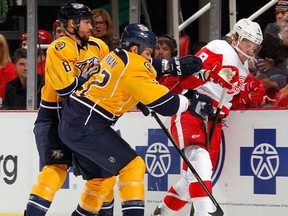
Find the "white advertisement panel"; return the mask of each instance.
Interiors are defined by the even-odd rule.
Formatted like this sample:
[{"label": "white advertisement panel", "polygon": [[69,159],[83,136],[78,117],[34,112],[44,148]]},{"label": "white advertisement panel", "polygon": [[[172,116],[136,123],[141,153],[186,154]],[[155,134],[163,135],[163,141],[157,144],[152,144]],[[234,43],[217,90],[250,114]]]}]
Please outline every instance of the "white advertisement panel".
[{"label": "white advertisement panel", "polygon": [[[224,127],[222,149],[218,164],[213,175],[213,195],[224,211],[224,215],[233,216],[256,216],[287,215],[288,205],[286,198],[288,183],[288,150],[286,122],[288,115],[288,110],[256,110],[252,111],[232,111],[226,122],[228,127]],[[33,126],[36,116],[36,112],[0,112],[0,188],[1,194],[0,215],[22,215],[32,186],[36,180],[39,169],[39,159],[34,139]],[[162,201],[166,191],[177,181],[181,170],[181,157],[153,117],[144,117],[140,112],[130,112],[122,116],[114,127],[119,134],[132,145],[145,161],[147,169],[145,177],[146,197],[145,215],[151,215],[158,203]],[[70,215],[77,205],[84,181],[80,177],[76,177],[70,172],[62,189],[56,194],[55,199],[47,215]],[[116,185],[115,190],[115,216],[122,216]],[[188,216],[190,211],[190,205],[180,212],[178,216]],[[161,118],[165,125],[169,127],[170,118]]]}]

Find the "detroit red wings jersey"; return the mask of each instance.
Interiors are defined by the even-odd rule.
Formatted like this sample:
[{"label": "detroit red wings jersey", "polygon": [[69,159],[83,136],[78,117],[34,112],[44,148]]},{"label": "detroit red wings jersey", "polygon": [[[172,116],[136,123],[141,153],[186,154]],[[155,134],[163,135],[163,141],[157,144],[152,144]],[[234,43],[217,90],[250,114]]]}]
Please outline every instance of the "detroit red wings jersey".
[{"label": "detroit red wings jersey", "polygon": [[107,119],[113,121],[136,105],[140,101],[144,104],[150,104],[169,92],[169,90],[164,86],[159,84],[156,80],[156,71],[148,60],[137,54],[120,49],[116,49],[108,54],[101,63],[101,71],[97,74],[93,75],[83,86],[83,90],[79,90],[70,96],[71,101],[77,101],[81,103],[88,112],[81,112],[84,113],[96,113],[99,115],[103,116]]},{"label": "detroit red wings jersey", "polygon": [[[78,44],[68,36],[64,36],[52,42],[47,51],[45,74],[45,84],[42,89],[41,96],[42,101],[41,102],[38,117],[39,119],[54,115],[50,112],[56,112],[61,106],[61,102],[63,102],[64,98],[69,95],[83,83],[83,80],[92,74],[99,72],[99,68],[100,62],[109,51],[108,47],[102,40],[92,37],[82,46]],[[58,116],[55,113],[54,116]]]},{"label": "detroit red wings jersey", "polygon": [[[240,81],[241,83],[239,87],[228,90],[225,99],[223,106],[223,110],[227,115],[231,106],[231,102],[234,96],[239,93],[246,79],[249,74],[248,65],[248,60],[243,64],[240,60],[236,52],[233,47],[223,40],[215,40],[210,42],[200,50],[196,54],[196,56],[200,57],[203,65],[203,69],[210,70],[215,62],[219,62],[223,65],[231,65],[237,67],[239,71]],[[223,88],[218,84],[208,81],[206,82],[202,82],[199,86],[194,86],[198,92],[210,96],[213,100],[216,107],[220,98]],[[180,86],[187,88],[187,84],[184,83]]]}]

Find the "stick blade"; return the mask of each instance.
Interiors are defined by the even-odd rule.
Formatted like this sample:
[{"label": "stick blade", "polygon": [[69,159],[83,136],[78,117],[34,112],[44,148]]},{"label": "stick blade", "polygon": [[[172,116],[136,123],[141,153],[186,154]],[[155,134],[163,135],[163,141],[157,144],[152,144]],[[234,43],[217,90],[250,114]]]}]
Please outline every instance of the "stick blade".
[{"label": "stick blade", "polygon": [[209,213],[210,215],[215,216],[223,216],[224,214],[223,210],[219,207],[221,206],[216,206],[217,208],[215,212],[211,213]]}]

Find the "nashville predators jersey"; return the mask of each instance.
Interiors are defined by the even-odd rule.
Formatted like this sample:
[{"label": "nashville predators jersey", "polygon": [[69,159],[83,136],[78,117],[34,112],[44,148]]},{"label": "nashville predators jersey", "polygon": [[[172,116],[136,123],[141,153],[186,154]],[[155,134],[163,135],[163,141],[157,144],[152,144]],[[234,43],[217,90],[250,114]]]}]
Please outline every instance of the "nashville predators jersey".
[{"label": "nashville predators jersey", "polygon": [[[79,107],[82,103],[82,108],[81,116],[84,118],[89,118],[90,114],[96,114],[101,116],[108,120],[113,121],[136,105],[139,101],[146,105],[151,104],[168,93],[170,91],[164,86],[159,84],[156,80],[156,72],[151,63],[140,55],[120,49],[116,49],[109,53],[101,62],[101,68],[100,72],[94,75],[84,84],[82,89],[77,91],[69,97],[69,104],[76,103],[75,107]],[[74,118],[79,118],[80,114],[79,110],[79,116]],[[87,110],[83,112],[83,108]],[[88,116],[84,116],[86,112]]]},{"label": "nashville predators jersey", "polygon": [[51,43],[47,51],[45,71],[45,84],[42,89],[41,96],[41,102],[38,114],[38,120],[48,118],[56,118],[58,116],[57,112],[61,105],[65,97],[69,95],[83,84],[84,81],[93,74],[99,72],[99,66],[100,62],[109,51],[108,47],[102,40],[92,37],[81,46],[69,37],[67,36],[63,36]]}]

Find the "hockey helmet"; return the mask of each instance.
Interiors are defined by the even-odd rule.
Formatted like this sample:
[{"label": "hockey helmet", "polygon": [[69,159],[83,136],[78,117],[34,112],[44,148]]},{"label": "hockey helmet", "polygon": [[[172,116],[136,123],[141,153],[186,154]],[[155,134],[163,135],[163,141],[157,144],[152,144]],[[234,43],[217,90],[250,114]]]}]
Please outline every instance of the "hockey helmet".
[{"label": "hockey helmet", "polygon": [[123,31],[121,38],[121,48],[128,50],[132,45],[138,45],[139,47],[139,53],[142,53],[147,47],[150,48],[154,49],[156,45],[157,38],[155,34],[142,24],[138,24],[134,23],[134,24],[127,25]]},{"label": "hockey helmet", "polygon": [[58,19],[54,21],[53,26],[53,31],[55,32],[57,27],[61,25],[60,22],[60,20]]},{"label": "hockey helmet", "polygon": [[52,36],[48,31],[44,30],[38,30],[38,44],[50,44],[53,40]]},{"label": "hockey helmet", "polygon": [[65,5],[61,7],[58,13],[58,17],[61,23],[62,27],[66,28],[67,26],[67,21],[70,19],[74,19],[78,26],[80,23],[81,18],[90,18],[92,21],[92,14],[90,8],[80,3],[73,3],[69,2],[71,3],[66,3]]},{"label": "hockey helmet", "polygon": [[23,33],[20,37],[20,41],[23,42],[21,41],[26,41],[28,37],[28,35],[26,31],[25,33]]},{"label": "hockey helmet", "polygon": [[241,19],[235,24],[233,30],[233,34],[237,33],[239,37],[238,38],[239,42],[241,42],[244,38],[250,41],[259,45],[262,43],[263,39],[263,37],[261,29],[258,23],[252,21],[248,19]]}]

